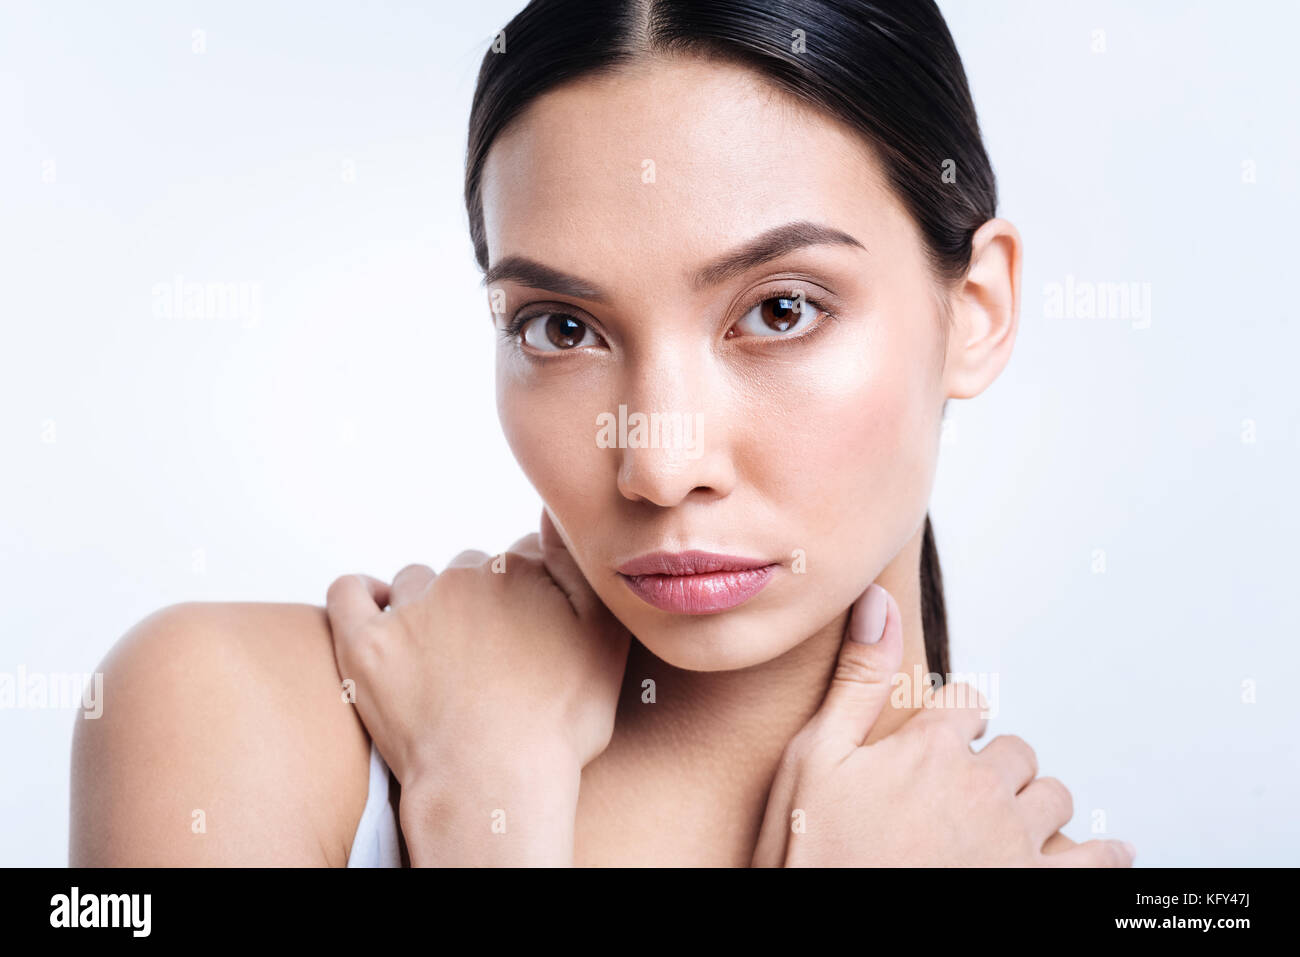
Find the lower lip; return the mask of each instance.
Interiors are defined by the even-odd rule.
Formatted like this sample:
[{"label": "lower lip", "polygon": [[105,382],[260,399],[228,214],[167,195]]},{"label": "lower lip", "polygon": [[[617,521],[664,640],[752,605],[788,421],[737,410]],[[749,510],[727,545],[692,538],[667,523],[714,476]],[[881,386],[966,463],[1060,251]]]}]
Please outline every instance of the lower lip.
[{"label": "lower lip", "polygon": [[776,566],[775,564],[753,569],[678,576],[668,575],[620,575],[631,590],[649,605],[664,611],[685,614],[700,615],[721,612],[740,605],[759,592],[769,581]]}]

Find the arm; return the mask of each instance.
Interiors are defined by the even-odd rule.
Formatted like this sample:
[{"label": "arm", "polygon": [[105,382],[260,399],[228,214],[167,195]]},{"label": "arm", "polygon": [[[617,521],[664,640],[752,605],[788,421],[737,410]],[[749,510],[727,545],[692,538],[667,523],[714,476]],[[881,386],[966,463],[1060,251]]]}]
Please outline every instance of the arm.
[{"label": "arm", "polygon": [[304,605],[191,603],[168,607],[148,617],[124,636],[103,660],[105,707],[100,719],[77,718],[72,749],[70,859],[71,866],[343,866],[366,798],[368,779],[368,740],[352,709],[343,705],[324,611]]}]

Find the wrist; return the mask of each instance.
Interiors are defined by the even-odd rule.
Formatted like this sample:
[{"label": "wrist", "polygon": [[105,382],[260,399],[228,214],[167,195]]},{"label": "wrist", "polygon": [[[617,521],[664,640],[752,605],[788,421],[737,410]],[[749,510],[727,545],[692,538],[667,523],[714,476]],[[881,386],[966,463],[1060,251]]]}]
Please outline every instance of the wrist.
[{"label": "wrist", "polygon": [[445,760],[440,767],[430,766],[403,783],[398,816],[413,866],[570,866],[572,862],[575,817],[581,773],[580,763],[568,756],[532,749],[509,760],[480,755],[477,760]]}]

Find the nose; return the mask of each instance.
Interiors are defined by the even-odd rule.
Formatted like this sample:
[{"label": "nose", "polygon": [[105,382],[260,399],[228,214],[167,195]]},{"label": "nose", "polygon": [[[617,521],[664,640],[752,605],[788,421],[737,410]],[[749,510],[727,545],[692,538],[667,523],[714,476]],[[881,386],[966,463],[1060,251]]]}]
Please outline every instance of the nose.
[{"label": "nose", "polygon": [[617,481],[619,492],[627,499],[668,508],[693,499],[705,500],[724,497],[733,490],[736,479],[724,421],[727,400],[705,358],[690,363],[680,350],[665,350],[629,369],[631,379],[623,393],[625,400],[606,420],[616,433],[619,462]]}]

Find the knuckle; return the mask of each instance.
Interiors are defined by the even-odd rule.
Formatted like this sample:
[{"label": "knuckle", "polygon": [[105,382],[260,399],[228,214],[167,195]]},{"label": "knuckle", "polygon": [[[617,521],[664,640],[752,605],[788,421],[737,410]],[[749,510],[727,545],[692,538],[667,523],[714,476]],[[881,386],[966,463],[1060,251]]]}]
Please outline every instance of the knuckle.
[{"label": "knuckle", "polygon": [[541,545],[539,533],[534,532],[522,537],[511,546],[509,552],[541,553]]},{"label": "knuckle", "polygon": [[545,567],[543,561],[537,556],[512,549],[504,552],[506,572],[508,574],[523,570],[536,571]]},{"label": "knuckle", "polygon": [[1073,798],[1066,786],[1058,779],[1054,777],[1043,777],[1038,779],[1039,785],[1045,799],[1049,801],[1058,818],[1067,821],[1073,817]]},{"label": "knuckle", "polygon": [[484,576],[477,566],[449,566],[432,581],[431,592],[440,608],[446,613],[453,616],[465,613],[469,609],[473,608],[483,587]]},{"label": "knuckle", "polygon": [[808,764],[821,747],[823,738],[818,726],[811,722],[793,736],[786,746],[782,753],[780,765],[784,772],[797,772]]},{"label": "knuckle", "polygon": [[939,712],[934,719],[921,723],[918,729],[921,734],[926,750],[947,752],[964,747],[966,743],[956,722],[950,719],[951,712]]},{"label": "knuckle", "polygon": [[950,709],[970,708],[985,712],[989,710],[987,698],[973,685],[964,681],[945,684],[940,693],[944,705]]},{"label": "knuckle", "polygon": [[437,581],[445,589],[462,587],[478,577],[479,567],[462,564],[451,564],[439,574]]},{"label": "knuckle", "polygon": [[327,590],[327,602],[330,603],[336,602],[346,591],[355,586],[358,580],[358,575],[354,574],[347,574],[340,576],[333,580]]},{"label": "knuckle", "polygon": [[1031,777],[1038,773],[1039,765],[1036,752],[1023,738],[1012,734],[1010,737],[1015,746],[1022,754],[1030,770]]},{"label": "knuckle", "polygon": [[860,684],[885,684],[893,677],[877,662],[877,656],[870,654],[855,654],[852,649],[847,649],[838,659],[832,679],[835,683]]},{"label": "knuckle", "polygon": [[1026,779],[1032,779],[1038,773],[1038,764],[1036,754],[1031,746],[1020,736],[1013,734],[999,734],[987,746],[991,747],[994,743],[1001,742],[998,746],[1018,756],[1028,771]]},{"label": "knuckle", "polygon": [[781,758],[781,765],[789,770],[802,766],[812,749],[812,743],[810,737],[805,732],[800,732],[791,739],[783,750]]},{"label": "knuckle", "polygon": [[1006,746],[1010,747],[1028,757],[1036,764],[1036,754],[1032,747],[1020,736],[1012,733],[998,735],[998,738],[1003,739]]},{"label": "knuckle", "polygon": [[398,571],[394,577],[394,581],[409,575],[419,575],[423,577],[429,577],[433,575],[433,570],[426,565],[419,563],[411,563],[404,566]]}]

